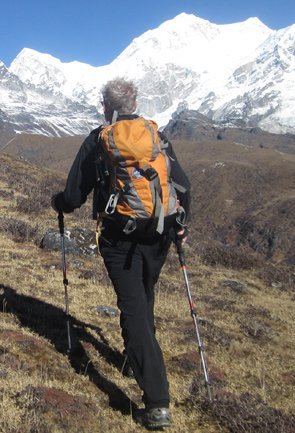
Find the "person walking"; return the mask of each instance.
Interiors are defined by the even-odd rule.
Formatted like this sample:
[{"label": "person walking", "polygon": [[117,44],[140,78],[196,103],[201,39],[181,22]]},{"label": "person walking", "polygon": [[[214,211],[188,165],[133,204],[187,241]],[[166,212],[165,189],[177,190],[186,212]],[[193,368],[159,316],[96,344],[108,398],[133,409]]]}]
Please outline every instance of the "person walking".
[{"label": "person walking", "polygon": [[[161,211],[157,214],[158,225],[144,224],[142,230],[141,225],[142,219],[123,215],[121,219],[116,218],[118,205],[125,195],[120,193],[110,194],[110,188],[115,176],[110,175],[112,171],[111,163],[103,147],[102,136],[107,128],[100,126],[89,134],[83,143],[74,161],[69,173],[64,191],[54,194],[52,198],[52,207],[59,212],[70,213],[85,203],[89,194],[93,191],[93,217],[100,219],[99,249],[117,296],[117,304],[120,311],[120,323],[125,351],[136,381],[143,392],[142,398],[145,408],[137,420],[150,429],[170,426],[169,395],[169,386],[162,352],[155,334],[154,311],[154,303],[155,299],[154,288],[166,259],[172,241],[177,236],[185,241],[186,235],[185,224],[189,215],[190,199],[190,183],[175,154],[172,145],[161,132],[157,131],[157,139],[165,144],[165,153],[169,161],[170,171],[168,182],[175,186],[177,195],[177,210],[165,217],[160,225]],[[106,83],[102,89],[102,104],[106,122],[110,125],[125,126],[118,130],[124,132],[126,121],[131,125],[140,122],[141,117],[135,114],[137,103],[137,89],[133,82],[119,77]],[[134,181],[146,175],[143,169],[133,170]],[[155,192],[157,173],[147,171],[149,180],[153,183]],[[130,189],[130,183],[123,191]],[[163,199],[162,189],[159,195]],[[154,218],[147,218],[144,223]]]}]

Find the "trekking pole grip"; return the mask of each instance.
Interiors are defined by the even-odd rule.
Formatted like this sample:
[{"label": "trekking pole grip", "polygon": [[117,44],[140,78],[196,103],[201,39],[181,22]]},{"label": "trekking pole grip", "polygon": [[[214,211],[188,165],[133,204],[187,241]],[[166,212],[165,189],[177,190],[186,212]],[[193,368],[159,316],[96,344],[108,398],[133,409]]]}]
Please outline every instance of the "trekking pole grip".
[{"label": "trekking pole grip", "polygon": [[58,216],[58,221],[60,234],[63,235],[64,233],[64,216],[62,211],[59,211]]},{"label": "trekking pole grip", "polygon": [[175,243],[179,259],[180,264],[183,268],[185,265],[185,256],[182,244],[182,239],[178,238],[176,233],[176,239]]}]

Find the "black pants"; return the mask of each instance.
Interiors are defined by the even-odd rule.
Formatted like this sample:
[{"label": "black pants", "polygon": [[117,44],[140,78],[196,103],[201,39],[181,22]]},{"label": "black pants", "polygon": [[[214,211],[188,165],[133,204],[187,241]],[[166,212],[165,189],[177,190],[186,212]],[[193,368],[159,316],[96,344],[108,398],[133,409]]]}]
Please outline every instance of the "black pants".
[{"label": "black pants", "polygon": [[147,408],[156,407],[169,407],[169,387],[162,352],[155,335],[154,316],[154,286],[157,281],[166,258],[171,242],[170,237],[166,234],[148,242],[138,241],[128,236],[118,238],[113,231],[107,229],[102,232],[99,241],[100,252],[117,295],[118,307],[121,313],[120,322],[125,349],[136,380],[143,391],[143,401]]}]

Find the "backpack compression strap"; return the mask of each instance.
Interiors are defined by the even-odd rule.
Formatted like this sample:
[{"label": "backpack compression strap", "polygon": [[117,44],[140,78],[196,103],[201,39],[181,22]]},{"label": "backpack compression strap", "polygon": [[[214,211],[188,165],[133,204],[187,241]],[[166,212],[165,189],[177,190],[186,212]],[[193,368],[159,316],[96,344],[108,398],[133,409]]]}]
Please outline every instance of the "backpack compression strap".
[{"label": "backpack compression strap", "polygon": [[143,175],[150,181],[151,185],[151,189],[152,197],[154,205],[153,218],[158,221],[157,225],[156,230],[159,234],[162,234],[164,229],[164,207],[163,203],[162,190],[159,177],[157,171],[148,164],[142,168]]}]

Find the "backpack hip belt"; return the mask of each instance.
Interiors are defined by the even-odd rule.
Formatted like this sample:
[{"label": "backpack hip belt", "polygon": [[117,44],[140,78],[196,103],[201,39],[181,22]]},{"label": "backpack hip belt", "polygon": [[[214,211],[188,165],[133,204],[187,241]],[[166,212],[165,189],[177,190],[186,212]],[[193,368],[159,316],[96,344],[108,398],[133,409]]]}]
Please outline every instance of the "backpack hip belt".
[{"label": "backpack hip belt", "polygon": [[[118,230],[125,235],[129,235],[133,233],[142,234],[146,237],[151,237],[157,233],[156,228],[158,224],[158,220],[149,218],[137,218],[132,216],[116,215],[110,215],[102,214],[101,218],[104,222],[105,225],[107,220],[111,225],[115,223],[114,231]],[[163,233],[168,232],[171,228],[176,226],[177,212],[176,214],[165,216],[163,222]]]}]

